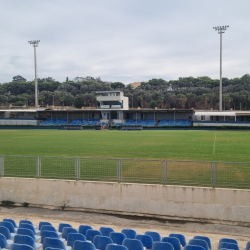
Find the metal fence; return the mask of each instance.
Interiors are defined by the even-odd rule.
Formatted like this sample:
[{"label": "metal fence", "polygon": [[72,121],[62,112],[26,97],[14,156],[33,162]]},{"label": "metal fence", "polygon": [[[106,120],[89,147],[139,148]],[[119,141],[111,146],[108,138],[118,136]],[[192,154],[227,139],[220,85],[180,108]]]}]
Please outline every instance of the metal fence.
[{"label": "metal fence", "polygon": [[187,161],[171,160],[125,159],[97,158],[65,157],[23,156],[0,156],[0,177],[18,177],[41,178],[66,179],[75,180],[85,180],[106,181],[117,182],[150,183],[168,185],[189,185],[202,186],[223,187],[250,188],[250,163],[224,162]]}]

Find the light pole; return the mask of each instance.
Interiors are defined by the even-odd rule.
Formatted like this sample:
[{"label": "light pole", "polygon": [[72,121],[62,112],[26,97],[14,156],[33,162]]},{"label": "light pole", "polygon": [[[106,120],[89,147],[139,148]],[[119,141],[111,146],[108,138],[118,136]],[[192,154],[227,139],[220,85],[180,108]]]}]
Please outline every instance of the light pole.
[{"label": "light pole", "polygon": [[220,33],[220,83],[219,100],[219,111],[222,111],[222,34],[225,33],[226,29],[230,27],[228,26],[216,26],[218,27],[213,27],[214,30],[218,32],[219,35]]},{"label": "light pole", "polygon": [[38,91],[37,76],[37,67],[36,52],[36,47],[38,47],[38,42],[39,44],[40,40],[31,40],[33,41],[28,41],[34,48],[34,56],[35,72],[35,107],[39,106],[38,105]]}]

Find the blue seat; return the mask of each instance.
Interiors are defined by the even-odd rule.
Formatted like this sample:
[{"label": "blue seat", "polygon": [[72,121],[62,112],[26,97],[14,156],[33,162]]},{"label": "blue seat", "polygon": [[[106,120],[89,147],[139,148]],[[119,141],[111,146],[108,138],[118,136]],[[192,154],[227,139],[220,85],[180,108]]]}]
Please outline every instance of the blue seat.
[{"label": "blue seat", "polygon": [[206,249],[204,250],[209,250],[209,247],[206,241],[205,240],[197,239],[191,239],[188,244],[190,245],[194,245],[201,246],[204,248]]},{"label": "blue seat", "polygon": [[131,229],[123,229],[121,232],[126,235],[126,238],[133,239],[135,239],[137,234],[135,230]]},{"label": "blue seat", "polygon": [[182,249],[181,244],[179,239],[175,237],[163,237],[162,240],[162,242],[166,242],[172,244],[174,248],[174,250],[180,250]]},{"label": "blue seat", "polygon": [[209,249],[212,249],[212,246],[210,238],[205,236],[194,236],[193,239],[200,239],[206,241],[208,245]]},{"label": "blue seat", "polygon": [[227,238],[221,238],[219,241],[219,243],[224,242],[228,243],[232,243],[238,245],[238,243],[235,239]]},{"label": "blue seat", "polygon": [[33,225],[25,223],[20,223],[19,226],[19,228],[23,228],[30,229],[35,235],[40,233],[40,230],[35,230],[33,226]]},{"label": "blue seat", "polygon": [[38,236],[34,234],[32,230],[24,228],[18,228],[17,233],[18,234],[23,235],[27,235],[31,237],[36,241],[39,241],[41,238],[41,236]]},{"label": "blue seat", "polygon": [[58,234],[56,233],[58,232],[44,230],[41,232],[41,242],[43,245],[43,242],[46,237],[59,239],[63,242],[65,242],[65,239],[64,238],[60,238]]},{"label": "blue seat", "polygon": [[42,246],[42,244],[40,243],[35,243],[34,239],[32,237],[25,235],[16,235],[14,238],[14,243],[19,244],[23,244],[28,245],[34,248],[34,250],[37,250],[41,248]]},{"label": "blue seat", "polygon": [[79,232],[75,229],[71,227],[64,227],[62,231],[62,238],[66,239],[67,241],[67,237],[69,233],[77,233]]},{"label": "blue seat", "polygon": [[[46,237],[45,239],[44,237],[43,244],[43,249],[47,250],[46,249],[47,247],[56,248],[57,248],[61,249],[66,250],[66,247],[62,241],[60,240],[59,239]],[[71,247],[70,248],[71,250]]]},{"label": "blue seat", "polygon": [[141,241],[137,239],[133,239],[128,238],[124,239],[123,244],[123,245],[129,249],[127,250],[144,250],[144,249],[143,245]]},{"label": "blue seat", "polygon": [[110,233],[115,231],[111,228],[109,227],[100,227],[99,231],[101,232],[103,236],[105,236],[109,237]]},{"label": "blue seat", "polygon": [[10,240],[14,238],[13,237],[10,233],[9,229],[5,227],[1,226],[0,227],[0,233],[4,235],[6,239],[6,240]]},{"label": "blue seat", "polygon": [[46,250],[63,250],[58,248],[57,248],[47,247]]},{"label": "blue seat", "polygon": [[145,235],[147,235],[151,236],[154,242],[160,242],[161,241],[161,237],[159,233],[154,231],[147,231],[146,230]]},{"label": "blue seat", "polygon": [[110,244],[109,243],[106,247],[106,250],[128,250],[127,247],[126,247],[122,245]]},{"label": "blue seat", "polygon": [[62,232],[62,231],[64,227],[73,227],[69,224],[65,223],[60,223],[59,225],[58,232]]},{"label": "blue seat", "polygon": [[239,250],[239,248],[237,244],[225,242],[220,242],[218,246],[218,250],[225,248],[225,249],[238,250]]},{"label": "blue seat", "polygon": [[103,250],[105,250],[107,245],[109,244],[113,244],[113,243],[112,239],[106,236],[98,235],[96,236],[95,236],[93,240],[93,244],[95,245],[96,249]]},{"label": "blue seat", "polygon": [[14,228],[18,228],[18,226],[14,220],[12,219],[6,218],[2,220],[5,221],[9,222],[13,224]]},{"label": "blue seat", "polygon": [[47,222],[41,221],[40,223],[39,221],[39,226],[38,227],[41,232],[41,230],[42,226],[46,225],[51,226],[53,225],[49,222]]},{"label": "blue seat", "polygon": [[137,235],[136,238],[137,239],[141,241],[143,245],[146,249],[152,249],[153,242],[153,238],[151,236],[147,235]]},{"label": "blue seat", "polygon": [[122,233],[116,232],[111,232],[109,236],[115,244],[122,245],[123,240],[126,238],[126,235]]},{"label": "blue seat", "polygon": [[205,250],[205,248],[201,246],[195,245],[187,245],[182,249],[185,250]]},{"label": "blue seat", "polygon": [[67,246],[71,246],[73,249],[73,246],[74,242],[78,240],[79,241],[86,241],[86,237],[82,234],[78,233],[69,233],[67,239]]},{"label": "blue seat", "polygon": [[31,246],[23,244],[12,244],[10,248],[10,250],[34,250]]},{"label": "blue seat", "polygon": [[0,221],[0,226],[1,226],[5,227],[9,229],[10,233],[14,233],[14,235],[16,231],[12,223],[7,221],[2,221],[1,223]]},{"label": "blue seat", "polygon": [[174,234],[169,234],[169,237],[174,237],[179,239],[181,244],[183,247],[186,246],[186,239],[184,235],[182,234],[176,234],[172,233]]},{"label": "blue seat", "polygon": [[73,245],[73,249],[76,250],[96,250],[96,249],[93,243],[92,243],[85,241],[75,241]]},{"label": "blue seat", "polygon": [[92,229],[88,229],[86,232],[86,236],[85,234],[87,240],[91,241],[93,244],[93,241],[94,237],[98,235],[102,235],[100,231]]},{"label": "blue seat", "polygon": [[4,235],[0,233],[0,248],[9,248],[10,247],[10,243],[9,245]]},{"label": "blue seat", "polygon": [[87,225],[80,225],[79,227],[79,231],[78,229],[79,233],[80,233],[84,235],[85,236],[86,235],[86,231],[89,229],[93,229],[91,226]]},{"label": "blue seat", "polygon": [[43,225],[41,228],[41,232],[45,230],[48,231],[54,231],[55,232],[60,236],[63,234],[59,232],[58,233],[55,227],[48,225]]},{"label": "blue seat", "polygon": [[172,244],[165,242],[154,242],[152,248],[152,250],[174,250],[174,248]]},{"label": "blue seat", "polygon": [[245,250],[250,250],[250,240],[248,243],[247,241],[246,248]]},{"label": "blue seat", "polygon": [[24,223],[32,225],[34,228],[35,229],[39,228],[37,227],[39,226],[34,226],[32,222],[29,220],[21,220],[20,219],[19,224],[22,223]]}]

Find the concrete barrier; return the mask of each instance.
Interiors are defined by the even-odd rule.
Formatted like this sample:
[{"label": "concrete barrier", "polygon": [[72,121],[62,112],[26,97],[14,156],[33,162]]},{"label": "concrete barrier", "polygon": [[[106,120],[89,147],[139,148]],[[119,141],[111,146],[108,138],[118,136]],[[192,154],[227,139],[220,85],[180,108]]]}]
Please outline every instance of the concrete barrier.
[{"label": "concrete barrier", "polygon": [[120,212],[177,217],[193,219],[214,220],[250,223],[250,190],[232,189],[210,188],[182,186],[170,186],[143,184],[113,183],[107,182],[76,181],[64,180],[35,179],[18,178],[0,178],[0,200],[10,200],[19,203],[27,202],[31,204],[57,206],[62,206],[64,203],[71,207],[107,211],[116,211]]}]

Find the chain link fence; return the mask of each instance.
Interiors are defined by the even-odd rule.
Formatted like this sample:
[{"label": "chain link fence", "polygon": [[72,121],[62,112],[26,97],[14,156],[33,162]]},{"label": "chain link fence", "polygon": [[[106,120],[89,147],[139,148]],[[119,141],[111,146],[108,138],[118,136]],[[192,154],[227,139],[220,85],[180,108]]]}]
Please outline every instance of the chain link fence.
[{"label": "chain link fence", "polygon": [[5,177],[49,178],[58,179],[83,180],[141,183],[150,183],[168,185],[187,185],[213,187],[223,187],[250,188],[250,163],[218,162],[192,161],[164,160],[128,159],[94,158],[69,157],[11,156],[0,156],[0,176]]}]

